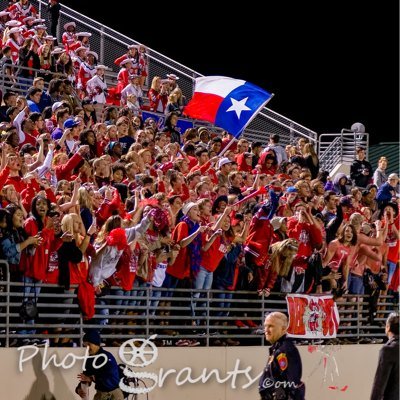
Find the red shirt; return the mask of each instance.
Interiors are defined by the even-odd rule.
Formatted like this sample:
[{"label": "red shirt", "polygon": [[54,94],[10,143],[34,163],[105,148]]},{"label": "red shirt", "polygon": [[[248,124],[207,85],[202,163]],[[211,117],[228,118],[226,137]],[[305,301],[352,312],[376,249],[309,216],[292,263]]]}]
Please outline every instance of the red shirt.
[{"label": "red shirt", "polygon": [[287,222],[287,234],[289,238],[294,238],[299,242],[299,246],[298,253],[296,257],[302,257],[300,256],[309,257],[313,252],[314,248],[319,248],[322,243],[322,233],[320,229],[314,224],[312,225],[308,223],[301,223],[294,217],[290,217]]},{"label": "red shirt", "polygon": [[329,251],[330,250],[334,251],[333,258],[329,261],[328,265],[331,270],[331,271],[336,272],[347,263],[347,261],[352,251],[353,247],[348,247],[341,243],[337,240],[333,240],[333,241],[329,243],[328,250]]},{"label": "red shirt", "polygon": [[[388,227],[388,231],[387,235],[386,242],[388,246],[388,252],[387,257],[388,261],[395,263],[397,263],[399,259],[399,240],[397,239],[392,231],[392,227],[390,224]],[[395,227],[396,226],[397,230],[399,230],[399,217],[397,217],[394,222]]]},{"label": "red shirt", "polygon": [[[180,249],[179,253],[174,263],[168,266],[166,272],[174,277],[179,279],[183,279],[190,276],[190,262],[189,257],[188,246]],[[179,244],[181,240],[186,239],[189,235],[189,229],[187,223],[182,221],[177,224],[172,234],[173,241]]]},{"label": "red shirt", "polygon": [[[44,228],[43,229],[40,234],[43,240],[42,244],[34,249],[30,248],[25,252],[22,253],[20,266],[24,276],[33,278],[37,280],[46,280],[46,273],[48,269],[50,252],[52,243],[54,240],[54,229]],[[25,221],[24,228],[28,235],[29,236],[35,236],[38,232],[38,226],[36,221],[32,216]]]},{"label": "red shirt", "polygon": [[179,195],[181,198],[183,202],[184,202],[189,199],[190,195],[189,190],[186,184],[182,184],[181,192],[178,192],[172,191],[168,193],[168,197]]},{"label": "red shirt", "polygon": [[140,247],[138,243],[136,243],[135,248],[133,252],[129,245],[124,250],[120,258],[116,267],[117,270],[108,280],[114,285],[120,286],[123,290],[127,291],[132,290],[134,281],[136,276],[138,259],[140,254]]},{"label": "red shirt", "polygon": [[59,237],[52,242],[52,247],[49,258],[49,262],[48,267],[46,273],[46,277],[44,281],[45,283],[58,284],[59,273],[59,269],[58,248],[62,245],[62,241]]},{"label": "red shirt", "polygon": [[[202,258],[201,264],[206,270],[210,272],[214,272],[222,259],[227,252],[229,243],[222,242],[222,238],[219,234],[212,244],[210,248],[206,251],[201,251],[201,260]],[[203,244],[207,242],[208,238],[207,235],[203,235]]]}]

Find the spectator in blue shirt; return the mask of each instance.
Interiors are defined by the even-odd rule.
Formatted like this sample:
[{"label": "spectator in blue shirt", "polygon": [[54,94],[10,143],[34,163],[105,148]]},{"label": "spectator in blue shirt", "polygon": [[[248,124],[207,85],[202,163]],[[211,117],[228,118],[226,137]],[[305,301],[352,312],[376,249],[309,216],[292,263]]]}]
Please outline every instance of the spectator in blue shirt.
[{"label": "spectator in blue shirt", "polygon": [[40,110],[38,105],[40,101],[42,93],[42,90],[41,90],[37,88],[31,87],[28,92],[27,97],[27,102],[30,112],[36,112],[41,113],[41,110]]},{"label": "spectator in blue shirt", "polygon": [[48,93],[44,90],[45,84],[44,78],[42,77],[38,77],[34,79],[33,83],[33,87],[41,90],[42,92],[38,106],[41,113],[47,106],[52,106],[52,102],[51,98]]}]

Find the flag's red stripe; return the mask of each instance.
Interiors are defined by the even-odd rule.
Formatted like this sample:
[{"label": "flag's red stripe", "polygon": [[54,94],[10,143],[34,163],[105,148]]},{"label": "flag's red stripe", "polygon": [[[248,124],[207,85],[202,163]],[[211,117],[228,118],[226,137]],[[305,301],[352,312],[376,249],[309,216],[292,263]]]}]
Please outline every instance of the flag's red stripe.
[{"label": "flag's red stripe", "polygon": [[207,121],[213,123],[215,122],[217,112],[223,100],[223,98],[219,96],[212,94],[197,92],[195,92],[191,100],[185,108],[184,111],[185,114],[194,119],[198,119]]}]

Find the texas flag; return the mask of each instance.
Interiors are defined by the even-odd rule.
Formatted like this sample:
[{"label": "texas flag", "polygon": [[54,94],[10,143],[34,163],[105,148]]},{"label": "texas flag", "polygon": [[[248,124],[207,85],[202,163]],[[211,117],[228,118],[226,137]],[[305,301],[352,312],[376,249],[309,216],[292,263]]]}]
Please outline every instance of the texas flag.
[{"label": "texas flag", "polygon": [[231,134],[236,137],[240,135],[244,129],[271,98],[273,95],[255,85],[245,81],[221,76],[204,77],[196,78],[195,89],[194,95],[184,110],[185,114],[192,118],[207,121],[226,130]]}]

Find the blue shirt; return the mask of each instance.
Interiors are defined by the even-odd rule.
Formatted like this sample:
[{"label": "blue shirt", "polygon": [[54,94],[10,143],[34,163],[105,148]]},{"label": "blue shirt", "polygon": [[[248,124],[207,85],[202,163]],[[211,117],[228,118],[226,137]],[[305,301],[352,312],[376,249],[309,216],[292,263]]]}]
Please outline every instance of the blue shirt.
[{"label": "blue shirt", "polygon": [[52,106],[53,103],[50,96],[45,92],[42,92],[42,94],[38,106],[41,112],[43,111],[45,107],[50,106]]},{"label": "blue shirt", "polygon": [[27,103],[31,112],[36,112],[41,113],[41,110],[39,108],[38,104],[37,104],[31,100],[27,100]]},{"label": "blue shirt", "polygon": [[91,358],[86,362],[86,368],[84,374],[88,376],[95,376],[95,386],[96,390],[103,392],[109,392],[119,388],[119,383],[120,379],[119,372],[119,368],[115,358],[111,353],[107,351],[102,348],[95,354],[97,355],[103,354],[108,357],[108,362],[100,368],[94,368],[93,366],[94,360],[96,360],[96,365],[102,364],[104,360],[99,358],[98,360]]}]

